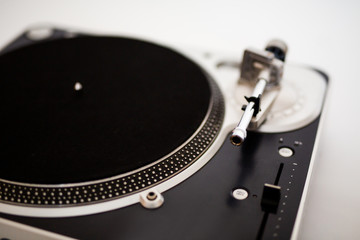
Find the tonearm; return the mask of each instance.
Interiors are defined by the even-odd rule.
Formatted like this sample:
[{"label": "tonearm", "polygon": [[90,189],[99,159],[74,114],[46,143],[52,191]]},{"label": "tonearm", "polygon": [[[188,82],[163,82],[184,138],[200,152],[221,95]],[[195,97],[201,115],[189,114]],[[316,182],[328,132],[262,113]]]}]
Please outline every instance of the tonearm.
[{"label": "tonearm", "polygon": [[240,146],[246,138],[248,129],[253,130],[258,129],[264,121],[281,89],[281,81],[283,73],[284,63],[287,50],[287,46],[282,40],[271,40],[263,51],[259,50],[249,49],[245,50],[241,66],[241,74],[238,84],[247,84],[254,88],[251,97],[245,97],[248,103],[241,108],[245,111],[244,112],[237,127],[234,129],[230,138],[233,145]]}]

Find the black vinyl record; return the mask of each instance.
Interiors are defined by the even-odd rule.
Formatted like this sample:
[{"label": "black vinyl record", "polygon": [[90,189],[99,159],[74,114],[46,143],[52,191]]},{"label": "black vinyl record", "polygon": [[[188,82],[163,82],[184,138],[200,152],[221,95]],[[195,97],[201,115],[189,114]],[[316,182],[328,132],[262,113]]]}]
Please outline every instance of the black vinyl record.
[{"label": "black vinyl record", "polygon": [[123,38],[101,37],[77,37],[79,38],[57,40],[28,46],[0,56],[0,74],[1,78],[0,97],[1,124],[0,155],[2,166],[0,170],[0,178],[13,181],[42,184],[58,184],[89,181],[105,178],[135,170],[163,157],[173,151],[187,140],[197,130],[204,119],[209,108],[211,92],[207,77],[197,65],[172,50],[142,41]]}]

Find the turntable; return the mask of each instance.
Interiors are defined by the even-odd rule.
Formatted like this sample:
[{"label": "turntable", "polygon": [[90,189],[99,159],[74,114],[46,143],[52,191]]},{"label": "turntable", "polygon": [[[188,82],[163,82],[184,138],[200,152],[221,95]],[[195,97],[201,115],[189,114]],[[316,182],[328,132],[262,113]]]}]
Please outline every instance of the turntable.
[{"label": "turntable", "polygon": [[65,238],[96,239],[283,239],[296,238],[316,151],[317,137],[329,79],[323,72],[309,67],[286,64],[287,45],[279,40],[270,41],[264,50],[246,49],[243,57],[205,54],[184,49],[178,49],[130,37],[92,35],[58,29],[32,29],[24,33],[3,49],[0,56],[1,97],[1,143],[0,194],[1,238],[61,239]]}]

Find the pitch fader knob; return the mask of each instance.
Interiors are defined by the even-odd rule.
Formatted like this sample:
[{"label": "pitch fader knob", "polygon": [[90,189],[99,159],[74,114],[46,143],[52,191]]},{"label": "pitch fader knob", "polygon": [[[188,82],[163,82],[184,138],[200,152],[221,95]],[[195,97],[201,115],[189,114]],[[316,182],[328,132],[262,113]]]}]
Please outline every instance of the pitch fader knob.
[{"label": "pitch fader knob", "polygon": [[281,196],[281,187],[276,185],[265,183],[264,185],[262,198],[261,201],[261,206],[263,211],[271,213],[276,213],[279,203]]}]

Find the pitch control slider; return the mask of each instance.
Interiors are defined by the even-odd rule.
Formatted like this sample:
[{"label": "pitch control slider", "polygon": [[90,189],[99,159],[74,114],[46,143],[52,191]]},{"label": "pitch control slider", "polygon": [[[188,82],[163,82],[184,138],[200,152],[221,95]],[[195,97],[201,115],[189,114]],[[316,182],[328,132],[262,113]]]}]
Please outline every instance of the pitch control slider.
[{"label": "pitch control slider", "polygon": [[[264,121],[268,113],[280,90],[280,81],[282,77],[285,58],[287,47],[285,43],[279,40],[272,40],[266,47],[265,51],[251,50],[245,50],[241,67],[241,76],[238,84],[246,84],[254,87],[251,97],[245,97],[248,103],[244,109],[243,107],[244,112],[239,123],[232,133],[230,139],[233,145],[240,146],[246,138],[247,134],[247,129],[257,129]],[[264,98],[268,103],[265,108],[262,108],[261,103]]]}]

